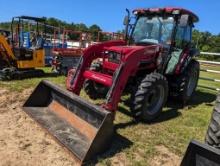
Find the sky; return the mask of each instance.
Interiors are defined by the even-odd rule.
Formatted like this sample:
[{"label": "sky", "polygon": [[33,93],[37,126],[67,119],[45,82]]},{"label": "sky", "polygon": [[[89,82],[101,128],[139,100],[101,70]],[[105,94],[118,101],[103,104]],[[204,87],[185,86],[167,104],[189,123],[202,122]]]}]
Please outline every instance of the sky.
[{"label": "sky", "polygon": [[50,17],[54,17],[70,23],[84,23],[88,26],[95,24],[99,25],[103,31],[113,32],[119,30],[123,30],[123,19],[126,14],[125,10],[127,7],[130,11],[136,8],[161,7],[171,6],[187,8],[197,14],[201,21],[194,26],[201,31],[208,31],[214,34],[220,34],[220,0],[77,0],[35,0],[0,0],[1,4],[0,17],[0,22],[6,21],[10,21],[13,16],[25,15],[41,17],[41,16]]}]

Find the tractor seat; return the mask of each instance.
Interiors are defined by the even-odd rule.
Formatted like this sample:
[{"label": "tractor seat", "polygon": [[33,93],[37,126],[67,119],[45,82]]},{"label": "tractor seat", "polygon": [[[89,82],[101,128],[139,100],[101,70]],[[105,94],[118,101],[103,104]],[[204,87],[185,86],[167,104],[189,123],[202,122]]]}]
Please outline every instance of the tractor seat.
[{"label": "tractor seat", "polygon": [[175,71],[176,67],[180,60],[183,50],[181,49],[178,49],[174,50],[171,54],[171,58],[168,63],[166,70],[166,72],[164,73],[169,74],[173,74]]},{"label": "tractor seat", "polygon": [[32,60],[33,58],[33,50],[25,48],[14,48],[13,51],[14,49],[14,54],[17,59],[20,60]]}]

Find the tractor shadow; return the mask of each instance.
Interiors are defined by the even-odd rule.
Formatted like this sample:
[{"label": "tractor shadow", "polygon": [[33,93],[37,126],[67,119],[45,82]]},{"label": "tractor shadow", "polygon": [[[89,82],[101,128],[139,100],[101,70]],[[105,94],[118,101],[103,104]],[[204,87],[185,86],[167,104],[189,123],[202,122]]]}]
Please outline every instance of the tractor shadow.
[{"label": "tractor shadow", "polygon": [[178,109],[176,110],[186,108],[188,109],[196,107],[201,104],[212,105],[213,105],[213,103],[216,99],[216,95],[212,93],[205,92],[200,90],[197,90],[191,98],[189,102],[184,105],[180,102],[176,100],[173,98],[169,98],[167,103],[167,107],[169,108]]},{"label": "tractor shadow", "polygon": [[198,89],[192,97],[188,104],[190,106],[194,107],[201,104],[205,103],[205,104],[209,105],[215,101],[217,96],[215,94],[206,92],[199,90]]},{"label": "tractor shadow", "polygon": [[[130,110],[128,109],[122,108],[124,107],[120,107],[119,106],[118,111],[121,113],[134,119],[132,120],[134,121],[127,123],[129,124],[117,124],[117,126],[115,127],[121,128],[125,128],[138,123],[144,123],[149,124],[158,123],[171,120],[171,119],[178,118],[176,117],[181,116],[181,112],[177,111],[182,108],[179,104],[172,105],[172,107],[169,103],[168,109],[162,111],[159,117],[154,120],[151,122],[140,122],[137,118],[137,121],[133,116]],[[123,101],[124,104],[129,107],[131,103],[130,99]]]},{"label": "tractor shadow", "polygon": [[[134,119],[129,109],[119,106],[118,111],[123,114],[127,116],[131,117],[131,120],[127,122],[123,123],[119,123],[115,124],[114,129],[115,127],[115,134],[112,140],[109,150],[102,154],[97,156],[97,157],[88,163],[86,164],[90,165],[94,165],[103,160],[106,159],[110,158],[114,156],[118,153],[129,147],[133,146],[134,142],[131,141],[127,138],[117,133],[117,130],[122,129],[144,123]],[[162,112],[159,117],[150,123],[145,123],[143,124],[150,125],[167,121],[174,119],[182,115],[181,111],[178,111],[184,107],[178,102],[172,99],[169,99],[166,106],[166,109],[162,111]],[[202,92],[204,91],[197,90],[194,95],[190,102],[188,103],[187,107],[195,107],[200,104],[207,103],[205,104],[210,104],[214,101],[215,101],[216,97],[214,94],[208,93]],[[129,107],[131,102],[130,103],[130,99],[129,99],[121,101],[123,104]]]},{"label": "tractor shadow", "polygon": [[[172,98],[169,98],[166,105],[166,109],[162,111],[162,112],[158,118],[151,122],[145,124],[151,124],[163,122],[171,120],[178,117],[182,115],[182,114],[179,110],[184,109],[182,108],[187,108],[189,109],[197,106],[204,103],[208,105],[214,105],[212,104],[216,99],[216,95],[212,94],[213,93],[204,92],[200,90],[197,90],[189,102],[185,105],[182,104],[176,100]],[[129,110],[119,106],[118,111],[127,116],[132,117],[133,117],[130,111]],[[125,128],[138,123],[135,119],[134,122],[129,122],[126,124],[117,124],[117,126],[115,127],[121,128]],[[128,99],[123,101],[123,104],[129,107],[131,104],[131,103],[130,99]]]},{"label": "tractor shadow", "polygon": [[[122,129],[140,124],[141,122],[132,118],[133,119],[129,121],[124,123],[119,123],[115,124],[114,129],[115,129],[115,133],[112,139],[112,142],[109,142],[111,145],[109,150],[108,150],[104,153],[98,156],[86,164],[87,165],[94,165],[103,160],[106,159],[110,158],[114,156],[125,149],[130,148],[134,143],[127,138],[117,133],[117,130]],[[157,123],[165,121],[172,119],[181,115],[181,113],[172,110],[168,110],[161,113],[160,117],[156,120],[150,123],[146,123],[146,125],[150,125],[154,123]],[[125,108],[119,107],[119,112],[126,115],[126,116],[130,116],[132,117],[131,113],[127,110]]]},{"label": "tractor shadow", "polygon": [[88,165],[95,165],[102,160],[113,157],[114,156],[118,153],[122,151],[127,148],[131,147],[133,144],[133,142],[132,142],[126,138],[122,136],[116,132],[115,133],[112,139],[112,140],[113,141],[108,143],[111,144],[110,149],[105,152],[99,155],[95,158],[87,163],[85,164]]},{"label": "tractor shadow", "polygon": [[180,112],[177,110],[181,108],[177,105],[178,106],[171,108],[166,109],[168,110],[163,110],[160,115],[159,117],[154,120],[150,122],[140,122],[140,120],[134,118],[131,112],[128,110],[122,107],[119,107],[118,111],[123,114],[132,118],[133,118],[133,120],[129,122],[125,123],[120,123],[116,125],[115,124],[116,129],[117,129],[121,128],[120,129],[128,127],[135,125],[139,123],[142,123],[150,125],[150,124],[159,123],[171,120],[171,119],[178,118],[176,117],[181,116],[181,112]]},{"label": "tractor shadow", "polygon": [[[134,143],[127,138],[119,134],[117,131],[119,129],[125,128],[129,126],[133,126],[138,124],[138,122],[134,120],[131,120],[131,121],[124,123],[119,123],[114,125],[114,130],[115,132],[111,142],[108,143],[111,144],[111,145],[107,151],[99,155],[95,158],[86,164],[87,165],[95,165],[99,162],[105,159],[107,159],[113,157],[118,153],[124,150],[125,149],[130,148]],[[124,113],[128,113],[126,115],[130,116],[129,112],[124,109],[125,108],[119,107],[121,113],[122,109]]]},{"label": "tractor shadow", "polygon": [[41,79],[46,78],[53,78],[61,76],[63,76],[57,73],[44,73],[43,75],[39,76],[22,76],[18,78],[6,79],[0,79],[0,81],[6,82],[7,81],[21,81],[29,79],[39,78],[43,78]]},{"label": "tractor shadow", "polygon": [[63,76],[57,73],[44,73],[45,74],[39,77],[41,78],[50,77],[54,77]]}]

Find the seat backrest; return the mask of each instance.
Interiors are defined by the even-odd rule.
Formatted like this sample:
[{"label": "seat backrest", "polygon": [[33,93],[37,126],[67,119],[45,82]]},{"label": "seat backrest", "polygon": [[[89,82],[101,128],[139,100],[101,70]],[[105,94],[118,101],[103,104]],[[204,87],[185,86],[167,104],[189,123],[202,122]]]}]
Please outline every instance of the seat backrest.
[{"label": "seat backrest", "polygon": [[33,50],[24,48],[14,48],[14,54],[18,60],[32,60],[33,58]]},{"label": "seat backrest", "polygon": [[171,53],[171,58],[168,63],[166,70],[166,72],[164,73],[169,74],[173,74],[175,71],[177,65],[180,60],[183,50],[181,49],[174,49],[176,50]]}]

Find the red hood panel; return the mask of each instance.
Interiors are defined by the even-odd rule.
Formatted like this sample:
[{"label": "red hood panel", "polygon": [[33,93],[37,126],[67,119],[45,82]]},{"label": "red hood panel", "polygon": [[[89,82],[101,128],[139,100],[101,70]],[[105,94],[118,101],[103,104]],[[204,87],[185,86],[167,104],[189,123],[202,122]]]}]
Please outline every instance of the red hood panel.
[{"label": "red hood panel", "polygon": [[145,51],[146,55],[147,53],[151,54],[156,52],[157,51],[159,46],[157,45],[151,45],[147,46],[116,46],[108,47],[107,50],[110,51],[114,51],[116,52],[124,54],[122,55],[127,55],[129,53],[133,51],[137,51],[140,50],[145,49],[146,53]]}]

